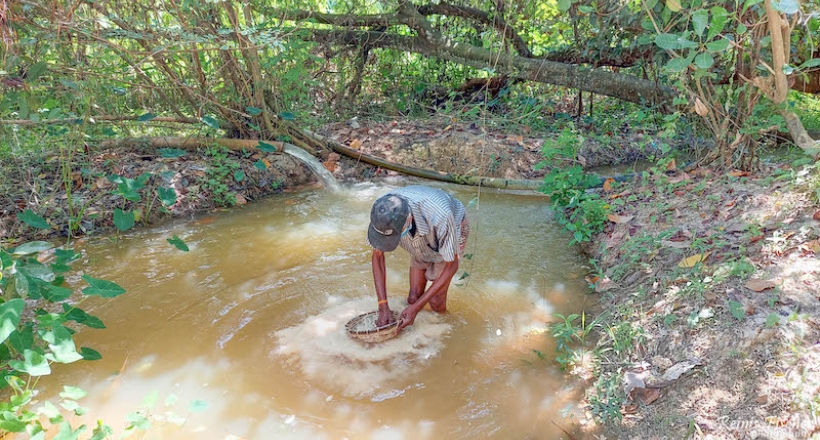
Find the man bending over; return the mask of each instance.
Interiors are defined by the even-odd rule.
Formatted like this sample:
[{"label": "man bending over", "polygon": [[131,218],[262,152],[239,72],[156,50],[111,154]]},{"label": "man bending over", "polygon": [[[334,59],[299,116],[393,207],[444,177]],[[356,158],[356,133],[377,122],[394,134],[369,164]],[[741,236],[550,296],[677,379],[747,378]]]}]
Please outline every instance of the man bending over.
[{"label": "man bending over", "polygon": [[[469,232],[469,226],[464,205],[445,191],[424,186],[414,185],[392,191],[381,197],[373,204],[367,238],[373,249],[371,262],[379,308],[378,326],[393,323],[393,315],[388,306],[385,277],[385,252],[394,251],[400,244],[411,256],[409,279],[410,286],[407,301],[409,305],[400,313],[398,331],[412,324],[417,314],[428,303],[435,312],[445,313],[449,285],[458,268]],[[433,283],[427,288],[428,280]]]}]

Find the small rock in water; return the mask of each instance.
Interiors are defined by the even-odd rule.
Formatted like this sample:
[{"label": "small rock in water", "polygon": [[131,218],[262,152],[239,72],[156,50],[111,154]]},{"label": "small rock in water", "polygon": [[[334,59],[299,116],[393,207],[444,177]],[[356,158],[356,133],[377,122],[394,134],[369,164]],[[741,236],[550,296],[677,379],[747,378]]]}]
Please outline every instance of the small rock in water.
[{"label": "small rock in water", "polygon": [[496,334],[497,336],[501,336],[502,332],[501,333],[501,329],[497,329]]}]

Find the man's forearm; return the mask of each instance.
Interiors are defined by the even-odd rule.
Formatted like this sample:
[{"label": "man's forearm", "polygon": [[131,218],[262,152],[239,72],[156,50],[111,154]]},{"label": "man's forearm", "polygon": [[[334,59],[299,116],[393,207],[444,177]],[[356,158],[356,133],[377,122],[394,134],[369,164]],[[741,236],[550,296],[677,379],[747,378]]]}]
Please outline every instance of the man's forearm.
[{"label": "man's forearm", "polygon": [[374,249],[372,253],[371,262],[375,288],[378,299],[380,303],[379,308],[387,307],[386,280],[386,269],[384,252]]}]

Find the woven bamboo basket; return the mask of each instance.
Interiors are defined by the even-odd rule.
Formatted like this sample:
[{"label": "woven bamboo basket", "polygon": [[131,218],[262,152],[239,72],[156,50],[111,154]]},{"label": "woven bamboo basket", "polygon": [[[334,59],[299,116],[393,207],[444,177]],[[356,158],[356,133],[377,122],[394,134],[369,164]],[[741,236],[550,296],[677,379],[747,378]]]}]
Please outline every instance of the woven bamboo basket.
[{"label": "woven bamboo basket", "polygon": [[394,337],[398,334],[399,312],[393,311],[394,322],[385,326],[377,327],[376,322],[378,318],[379,311],[374,311],[357,316],[350,320],[345,327],[350,336],[361,341],[369,343],[377,343],[385,341]]}]

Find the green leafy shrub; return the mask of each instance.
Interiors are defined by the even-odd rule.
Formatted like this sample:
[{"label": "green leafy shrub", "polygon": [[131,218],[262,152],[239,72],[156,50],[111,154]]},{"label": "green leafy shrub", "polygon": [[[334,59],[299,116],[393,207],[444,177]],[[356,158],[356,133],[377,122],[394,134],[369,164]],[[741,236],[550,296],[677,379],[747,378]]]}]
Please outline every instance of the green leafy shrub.
[{"label": "green leafy shrub", "polygon": [[211,160],[210,164],[206,172],[205,180],[203,187],[212,193],[214,202],[221,206],[232,206],[236,205],[236,195],[229,188],[227,184],[229,178],[240,181],[239,174],[235,173],[240,166],[238,162],[229,157],[227,148],[219,146],[212,146],[205,150],[206,154]]},{"label": "green leafy shrub", "polygon": [[590,241],[592,237],[603,229],[611,208],[599,194],[585,191],[601,182],[597,176],[586,174],[578,164],[565,169],[555,169],[545,176],[541,191],[550,196],[553,205],[556,209],[556,219],[573,234],[570,244]]},{"label": "green leafy shrub", "polygon": [[[52,363],[68,364],[79,361],[101,359],[100,353],[89,347],[77,348],[73,337],[78,327],[106,328],[101,320],[79,308],[82,301],[89,297],[113,298],[126,292],[114,282],[95,278],[86,274],[81,277],[88,284],[79,295],[65,284],[66,275],[80,255],[69,249],[54,249],[48,242],[34,241],[9,249],[0,247],[0,370],[0,388],[10,387],[12,392],[7,401],[0,402],[0,429],[9,432],[26,432],[33,438],[45,438],[45,433],[39,414],[45,412],[53,425],[60,425],[60,431],[74,432],[65,420],[46,405],[38,412],[30,410],[36,382],[30,379],[51,374]],[[80,393],[72,387],[67,387],[63,398],[71,402],[61,406],[79,415],[86,411],[74,402]],[[106,427],[100,426],[94,432],[94,438],[105,438]],[[38,256],[43,256],[51,252],[45,264]]]}]

